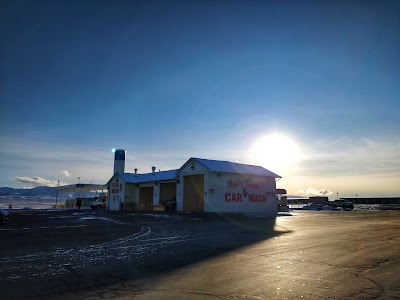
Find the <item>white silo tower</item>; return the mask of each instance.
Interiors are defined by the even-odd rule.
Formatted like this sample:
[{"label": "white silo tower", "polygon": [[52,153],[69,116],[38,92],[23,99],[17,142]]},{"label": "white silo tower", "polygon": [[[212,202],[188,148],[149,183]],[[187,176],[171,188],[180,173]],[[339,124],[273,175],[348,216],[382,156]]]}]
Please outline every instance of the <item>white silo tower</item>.
[{"label": "white silo tower", "polygon": [[114,155],[115,153],[114,160],[114,174],[118,172],[118,173],[122,174],[124,173],[125,165],[125,150],[121,149],[116,149]]}]

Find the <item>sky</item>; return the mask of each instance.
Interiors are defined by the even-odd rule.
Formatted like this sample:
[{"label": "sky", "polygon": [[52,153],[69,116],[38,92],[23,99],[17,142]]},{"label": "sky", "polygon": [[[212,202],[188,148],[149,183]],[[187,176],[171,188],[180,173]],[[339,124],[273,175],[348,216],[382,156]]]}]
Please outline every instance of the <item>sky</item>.
[{"label": "sky", "polygon": [[164,170],[180,168],[190,157],[213,159],[260,165],[282,176],[276,187],[286,189],[289,195],[326,195],[332,197],[400,196],[400,1],[174,1],[66,1],[3,0],[0,4],[0,186],[26,188],[42,185],[107,182],[113,171],[113,147],[127,150],[126,172],[151,172],[151,166]]}]

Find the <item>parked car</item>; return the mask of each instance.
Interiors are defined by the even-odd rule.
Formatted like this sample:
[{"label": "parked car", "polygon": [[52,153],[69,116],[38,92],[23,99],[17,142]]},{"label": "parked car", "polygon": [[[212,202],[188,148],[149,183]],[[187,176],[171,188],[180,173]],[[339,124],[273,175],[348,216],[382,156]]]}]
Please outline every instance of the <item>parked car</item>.
[{"label": "parked car", "polygon": [[106,208],[106,206],[107,198],[105,197],[101,197],[97,199],[97,200],[90,203],[90,207],[93,209],[102,209]]},{"label": "parked car", "polygon": [[0,210],[0,224],[7,224],[8,222],[8,213],[9,215],[8,211],[1,209]]}]

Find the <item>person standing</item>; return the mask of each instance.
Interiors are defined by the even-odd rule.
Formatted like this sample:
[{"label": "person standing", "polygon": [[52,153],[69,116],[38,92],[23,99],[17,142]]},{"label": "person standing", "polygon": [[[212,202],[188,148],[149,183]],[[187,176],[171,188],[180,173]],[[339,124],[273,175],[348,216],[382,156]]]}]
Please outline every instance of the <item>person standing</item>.
[{"label": "person standing", "polygon": [[80,211],[80,209],[82,204],[81,199],[77,199],[76,205]]}]

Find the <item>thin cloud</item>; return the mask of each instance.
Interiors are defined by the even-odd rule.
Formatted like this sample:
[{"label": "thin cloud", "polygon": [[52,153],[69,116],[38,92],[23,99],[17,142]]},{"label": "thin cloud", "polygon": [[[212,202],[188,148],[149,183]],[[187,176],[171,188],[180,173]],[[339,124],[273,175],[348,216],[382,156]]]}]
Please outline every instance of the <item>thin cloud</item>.
[{"label": "thin cloud", "polygon": [[[51,180],[42,178],[38,176],[28,177],[24,177],[16,176],[15,179],[18,182],[22,183],[29,184],[34,187],[41,186],[49,186],[53,187],[58,185],[58,181],[56,180]],[[60,181],[60,185],[64,185],[67,183],[61,183]]]},{"label": "thin cloud", "polygon": [[66,170],[64,170],[61,172],[63,176],[68,177],[70,177],[70,175],[68,171]]},{"label": "thin cloud", "polygon": [[400,148],[399,144],[393,141],[382,141],[363,138],[357,139],[344,138],[339,140],[334,141],[323,144],[314,144],[314,153],[300,163],[300,167],[302,175],[311,176],[325,176],[332,177],[373,175],[388,176],[400,176]]}]

